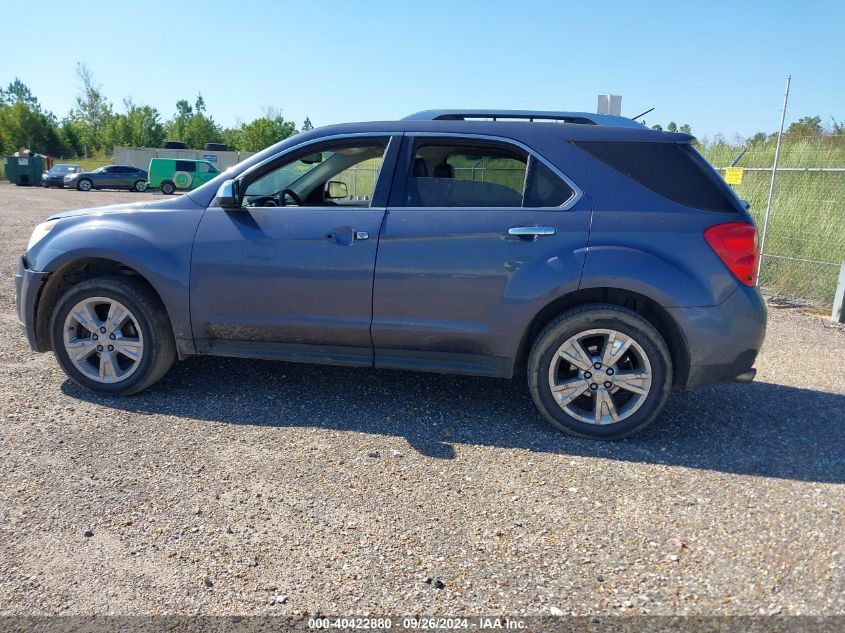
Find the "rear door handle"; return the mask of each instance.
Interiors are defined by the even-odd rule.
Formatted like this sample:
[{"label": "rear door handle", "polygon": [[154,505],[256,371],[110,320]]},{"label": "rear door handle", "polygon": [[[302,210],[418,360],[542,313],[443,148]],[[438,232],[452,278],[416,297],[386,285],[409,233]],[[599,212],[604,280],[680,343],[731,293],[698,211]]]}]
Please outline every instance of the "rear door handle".
[{"label": "rear door handle", "polygon": [[366,231],[354,231],[354,236],[356,240],[368,240],[369,238],[369,233]]},{"label": "rear door handle", "polygon": [[508,228],[508,234],[512,236],[523,237],[529,237],[548,236],[556,234],[556,229],[553,227],[529,226],[519,226],[515,227]]}]

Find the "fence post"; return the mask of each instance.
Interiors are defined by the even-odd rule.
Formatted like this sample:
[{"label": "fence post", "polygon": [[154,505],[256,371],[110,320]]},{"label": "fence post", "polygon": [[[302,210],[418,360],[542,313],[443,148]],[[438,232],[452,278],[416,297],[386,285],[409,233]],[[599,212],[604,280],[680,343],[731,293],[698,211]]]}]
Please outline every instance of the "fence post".
[{"label": "fence post", "polygon": [[787,75],[786,84],[780,127],[777,139],[772,169],[770,185],[763,225],[760,246],[760,259],[757,274],[756,284],[759,285],[760,281],[763,264],[763,259],[769,219],[773,198],[782,137],[791,79],[791,75]]},{"label": "fence post", "polygon": [[841,262],[841,263],[837,286],[834,297],[832,313],[831,317],[834,322],[845,323],[845,261]]}]

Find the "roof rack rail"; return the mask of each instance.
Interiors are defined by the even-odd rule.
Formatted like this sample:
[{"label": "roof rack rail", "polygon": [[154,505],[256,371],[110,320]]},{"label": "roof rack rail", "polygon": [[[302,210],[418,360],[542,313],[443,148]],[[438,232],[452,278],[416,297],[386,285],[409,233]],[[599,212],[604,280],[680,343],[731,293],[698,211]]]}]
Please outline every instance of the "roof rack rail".
[{"label": "roof rack rail", "polygon": [[597,125],[621,127],[632,127],[641,128],[642,124],[625,117],[582,112],[511,110],[479,110],[475,109],[457,110],[435,109],[437,110],[425,110],[407,116],[402,120],[464,120],[477,119],[494,120],[554,121],[577,124]]}]

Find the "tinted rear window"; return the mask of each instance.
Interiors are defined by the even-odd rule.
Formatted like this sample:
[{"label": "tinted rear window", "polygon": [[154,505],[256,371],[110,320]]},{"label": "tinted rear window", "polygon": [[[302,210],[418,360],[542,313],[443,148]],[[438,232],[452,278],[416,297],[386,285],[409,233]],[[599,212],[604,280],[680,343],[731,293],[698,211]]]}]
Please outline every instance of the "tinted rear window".
[{"label": "tinted rear window", "polygon": [[192,161],[183,161],[177,160],[175,163],[175,170],[178,171],[194,172],[195,170],[196,163]]},{"label": "tinted rear window", "polygon": [[683,143],[592,141],[578,141],[573,143],[610,166],[655,192],[681,205],[707,210],[725,212],[735,212],[739,210],[727,187],[715,171],[691,145]]}]

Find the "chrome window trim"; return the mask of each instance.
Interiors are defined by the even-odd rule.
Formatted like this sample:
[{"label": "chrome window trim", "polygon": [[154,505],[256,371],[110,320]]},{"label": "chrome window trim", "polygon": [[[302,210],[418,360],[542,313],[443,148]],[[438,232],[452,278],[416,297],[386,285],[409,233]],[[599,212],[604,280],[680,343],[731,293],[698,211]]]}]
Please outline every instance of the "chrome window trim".
[{"label": "chrome window trim", "polygon": [[[550,161],[530,147],[519,141],[506,137],[468,133],[442,132],[413,132],[404,132],[405,136],[414,138],[418,137],[431,138],[465,138],[471,140],[485,140],[503,143],[518,147],[541,162],[566,183],[573,191],[572,196],[558,206],[535,207],[519,207],[528,210],[563,211],[571,209],[584,195],[583,190]],[[479,209],[483,210],[504,209],[509,209],[513,207],[405,207],[403,204],[403,208],[417,208],[424,209],[428,208],[449,209]],[[526,164],[526,176],[528,168]]]}]

